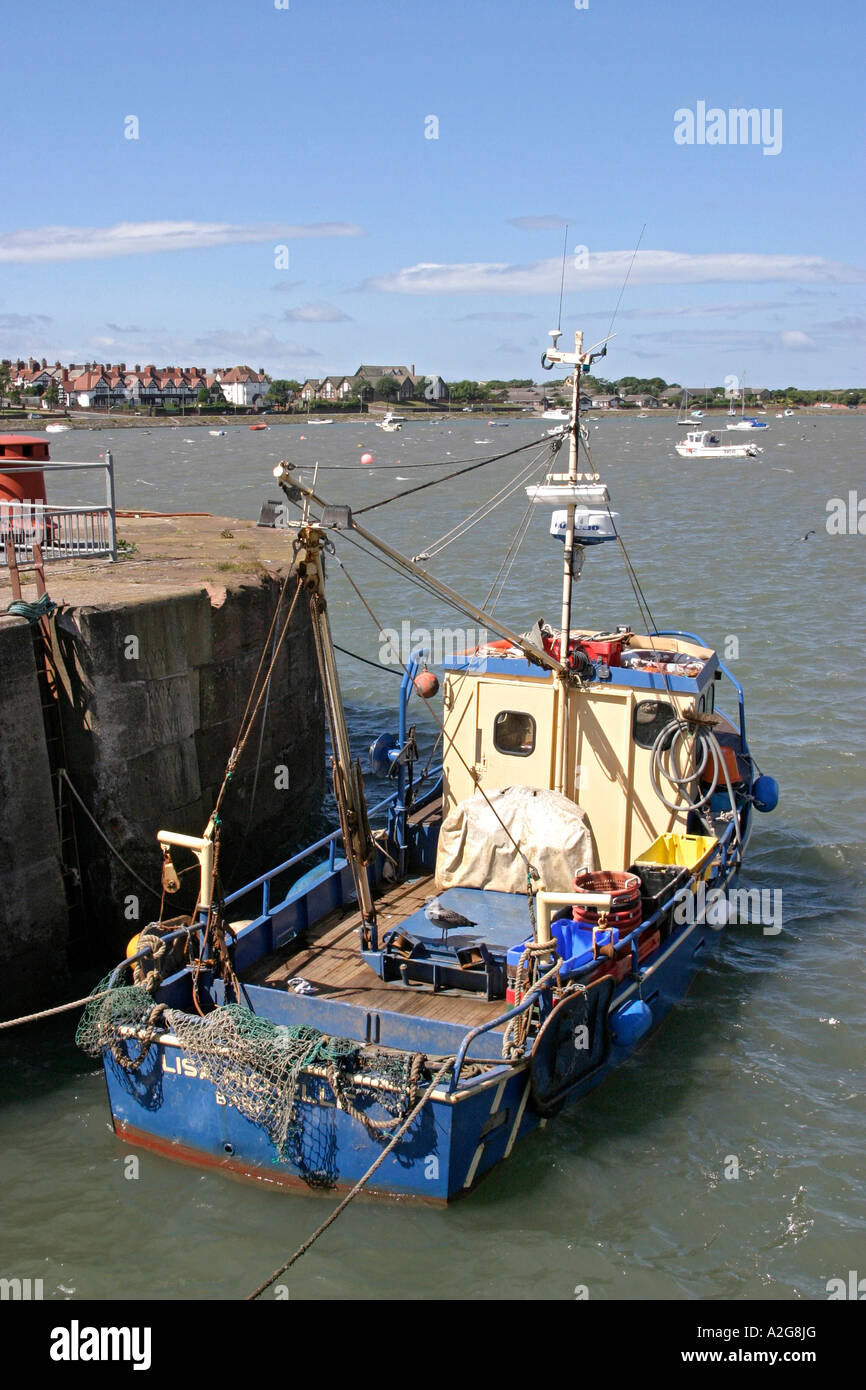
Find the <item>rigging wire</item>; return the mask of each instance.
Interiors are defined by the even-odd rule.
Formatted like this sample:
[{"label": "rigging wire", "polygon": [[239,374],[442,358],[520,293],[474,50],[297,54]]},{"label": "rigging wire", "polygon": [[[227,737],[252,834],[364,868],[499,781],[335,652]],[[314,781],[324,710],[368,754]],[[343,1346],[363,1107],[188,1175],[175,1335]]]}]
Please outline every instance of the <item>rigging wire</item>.
[{"label": "rigging wire", "polygon": [[[483,502],[441,537],[429,544],[419,556],[413,557],[416,562],[420,559],[428,560],[433,558],[449,545],[460,539],[513,495],[537,471],[537,456],[497,492]],[[542,470],[547,473],[549,460],[545,459]]]},{"label": "rigging wire", "polygon": [[[540,877],[537,870],[526,855],[478,781],[474,779],[477,792],[484,800],[527,868],[528,895],[530,902],[530,914],[532,910],[532,896],[531,885],[533,880],[538,881]],[[357,597],[379,632],[383,631],[378,619],[343,563],[336,557],[339,566]],[[443,757],[445,745],[445,726],[437,711],[426,701],[424,707],[429,712],[443,735]],[[450,745],[468,774],[473,777],[472,770],[452,738]],[[404,669],[408,675],[408,667],[404,666]]]},{"label": "rigging wire", "polygon": [[345,655],[374,668],[399,677],[402,679],[403,674],[402,670],[398,670],[367,658],[338,645],[337,643],[333,643],[334,649]]},{"label": "rigging wire", "polygon": [[[482,605],[485,610],[490,606],[489,610],[493,615],[501,598],[512,569],[529,529],[535,503],[534,499],[530,499],[525,512],[517,528],[498,572]],[[499,585],[495,598],[492,598]]]},{"label": "rigging wire", "polygon": [[546,442],[545,440],[534,439],[513,449],[494,456],[473,462],[467,467],[462,467],[441,478],[433,479],[355,510],[354,515],[361,515],[431,487],[449,481],[453,478],[465,475],[477,469],[513,456]]}]

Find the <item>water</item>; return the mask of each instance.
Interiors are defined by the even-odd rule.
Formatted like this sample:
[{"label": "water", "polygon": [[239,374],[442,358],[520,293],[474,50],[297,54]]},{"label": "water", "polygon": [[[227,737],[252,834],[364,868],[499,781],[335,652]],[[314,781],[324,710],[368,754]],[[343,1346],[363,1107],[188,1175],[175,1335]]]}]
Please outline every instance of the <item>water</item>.
[{"label": "water", "polygon": [[[760,459],[716,464],[676,459],[672,419],[609,418],[590,430],[591,444],[620,516],[620,526],[659,627],[684,627],[737,654],[728,663],[746,688],[751,743],[762,767],[781,781],[783,801],[774,816],[758,817],[743,884],[783,891],[784,930],[775,937],[746,926],[728,928],[717,954],[658,1034],[597,1092],[523,1143],[468,1199],[445,1212],[381,1200],[356,1202],[285,1280],[294,1298],[571,1298],[584,1285],[592,1298],[825,1298],[827,1280],[863,1267],[866,1204],[861,1183],[865,1106],[862,1087],[866,806],[862,765],[863,537],[826,533],[827,501],[862,487],[865,418],[827,414],[769,423]],[[63,1020],[4,1040],[0,1275],[43,1278],[46,1298],[234,1298],[260,1283],[324,1218],[334,1199],[271,1192],[142,1154],[137,1181],[126,1177],[130,1154],[110,1132],[103,1076],[72,1044],[73,1025]],[[528,418],[494,430],[478,417],[455,418],[386,435],[369,424],[281,425],[255,435],[241,427],[216,440],[201,429],[74,433],[54,442],[56,458],[90,459],[109,446],[116,456],[120,507],[209,511],[256,519],[262,499],[278,496],[269,473],[280,457],[319,471],[319,492],[356,508],[450,470],[415,466],[485,457],[539,437],[543,428]],[[531,455],[522,454],[364,516],[363,523],[409,555],[421,551],[510,478]],[[512,571],[499,612],[516,628],[556,613],[561,550],[545,535],[550,515],[541,507]],[[429,567],[480,603],[524,509],[522,490]],[[382,625],[468,625],[342,541],[340,553]],[[576,595],[575,620],[597,628],[640,620],[622,563],[612,545],[589,554]],[[352,734],[359,753],[382,728],[392,728],[396,678],[341,657]],[[336,642],[375,660],[380,640],[332,562],[330,601]],[[369,469],[357,463],[364,448],[375,454]]]}]

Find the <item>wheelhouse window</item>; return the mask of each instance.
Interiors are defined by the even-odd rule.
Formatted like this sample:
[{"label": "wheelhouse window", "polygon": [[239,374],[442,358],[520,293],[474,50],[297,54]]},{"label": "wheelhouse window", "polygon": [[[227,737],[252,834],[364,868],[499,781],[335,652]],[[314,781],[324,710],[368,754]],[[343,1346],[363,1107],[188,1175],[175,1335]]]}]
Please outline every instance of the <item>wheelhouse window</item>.
[{"label": "wheelhouse window", "polygon": [[676,716],[673,706],[666,701],[642,700],[635,704],[633,719],[633,739],[640,748],[651,749],[662,730]]},{"label": "wheelhouse window", "polygon": [[536,726],[534,718],[529,713],[507,710],[497,714],[494,721],[493,737],[496,750],[504,754],[520,756],[528,756],[534,751],[536,738]]}]

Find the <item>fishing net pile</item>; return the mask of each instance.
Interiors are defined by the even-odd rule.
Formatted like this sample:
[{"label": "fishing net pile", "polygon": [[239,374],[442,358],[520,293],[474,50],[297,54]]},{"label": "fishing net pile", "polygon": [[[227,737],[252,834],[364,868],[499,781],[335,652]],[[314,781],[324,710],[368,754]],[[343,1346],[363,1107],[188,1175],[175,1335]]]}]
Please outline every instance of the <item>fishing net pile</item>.
[{"label": "fishing net pile", "polygon": [[426,1062],[424,1056],[369,1048],[349,1039],[328,1036],[307,1025],[279,1026],[236,1004],[220,1007],[203,1017],[157,1004],[147,991],[136,986],[109,987],[104,980],[85,1009],[75,1039],[87,1054],[99,1058],[107,1049],[124,1072],[139,1071],[158,1036],[172,1033],[180,1045],[180,1056],[194,1062],[198,1077],[213,1084],[223,1102],[266,1131],[280,1159],[294,1164],[308,1181],[328,1180],[336,1141],[333,1118],[336,1107],[356,1118],[372,1136],[385,1141],[413,1107]]}]

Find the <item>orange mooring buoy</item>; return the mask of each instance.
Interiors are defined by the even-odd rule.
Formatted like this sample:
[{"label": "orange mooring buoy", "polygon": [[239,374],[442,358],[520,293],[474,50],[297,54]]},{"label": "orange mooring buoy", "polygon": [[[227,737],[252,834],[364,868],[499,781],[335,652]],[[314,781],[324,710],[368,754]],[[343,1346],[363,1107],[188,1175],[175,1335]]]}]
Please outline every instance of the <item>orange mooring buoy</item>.
[{"label": "orange mooring buoy", "polygon": [[421,698],[425,699],[429,699],[435,696],[439,689],[439,681],[435,674],[426,670],[417,675],[414,679],[413,684],[415,689]]}]

